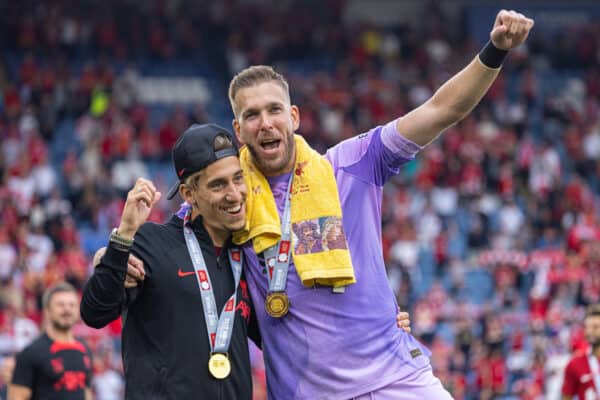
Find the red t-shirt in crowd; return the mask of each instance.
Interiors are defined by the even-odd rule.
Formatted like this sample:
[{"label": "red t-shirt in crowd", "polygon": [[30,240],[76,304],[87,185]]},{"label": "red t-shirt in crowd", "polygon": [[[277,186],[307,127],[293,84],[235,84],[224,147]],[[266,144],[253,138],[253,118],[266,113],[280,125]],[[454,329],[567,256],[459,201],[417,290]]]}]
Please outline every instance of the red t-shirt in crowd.
[{"label": "red t-shirt in crowd", "polygon": [[594,380],[587,357],[587,354],[584,353],[571,359],[565,370],[562,390],[562,394],[572,396],[577,395],[579,399],[583,400],[596,399],[600,399],[600,398],[595,389]]}]

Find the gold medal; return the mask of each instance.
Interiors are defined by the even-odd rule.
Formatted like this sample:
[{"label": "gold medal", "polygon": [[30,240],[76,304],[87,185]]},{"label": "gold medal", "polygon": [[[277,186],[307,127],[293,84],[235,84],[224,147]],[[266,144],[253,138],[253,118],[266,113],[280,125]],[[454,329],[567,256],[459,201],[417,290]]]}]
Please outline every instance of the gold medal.
[{"label": "gold medal", "polygon": [[231,369],[231,364],[229,360],[225,354],[219,353],[213,353],[209,360],[208,367],[209,371],[214,378],[219,379],[223,379],[229,376]]},{"label": "gold medal", "polygon": [[269,315],[275,318],[279,318],[284,316],[288,313],[289,307],[289,300],[285,292],[270,292],[267,296],[265,303],[266,310]]}]

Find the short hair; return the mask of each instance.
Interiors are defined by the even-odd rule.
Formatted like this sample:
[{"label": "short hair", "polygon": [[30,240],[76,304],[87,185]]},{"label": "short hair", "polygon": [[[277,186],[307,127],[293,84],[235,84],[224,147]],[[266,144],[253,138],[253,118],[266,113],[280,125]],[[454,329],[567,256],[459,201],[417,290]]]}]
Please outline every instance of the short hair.
[{"label": "short hair", "polygon": [[67,292],[71,292],[77,295],[77,291],[74,286],[66,282],[62,282],[52,286],[45,291],[42,298],[42,305],[44,309],[47,309],[52,298],[56,293]]},{"label": "short hair", "polygon": [[235,98],[239,90],[257,85],[266,82],[270,82],[272,81],[278,84],[283,88],[289,99],[289,86],[287,80],[279,73],[274,70],[271,66],[261,65],[256,65],[244,69],[234,76],[230,83],[229,90],[229,98],[234,115],[237,117],[239,111],[236,106]]},{"label": "short hair", "polygon": [[[230,137],[223,134],[219,134],[214,138],[213,145],[213,149],[215,153],[222,150],[234,148],[234,145]],[[197,182],[198,177],[204,169],[203,169],[185,178],[184,183],[187,185],[195,186]]]},{"label": "short hair", "polygon": [[600,317],[600,304],[591,304],[593,305],[589,305],[586,310],[585,318],[592,317]]}]

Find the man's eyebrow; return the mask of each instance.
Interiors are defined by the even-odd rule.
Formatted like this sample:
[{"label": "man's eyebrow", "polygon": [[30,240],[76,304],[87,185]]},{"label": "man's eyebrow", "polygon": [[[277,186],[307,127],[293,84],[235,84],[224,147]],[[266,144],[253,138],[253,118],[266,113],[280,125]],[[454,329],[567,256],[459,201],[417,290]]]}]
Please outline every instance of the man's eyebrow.
[{"label": "man's eyebrow", "polygon": [[[268,103],[267,103],[265,108],[270,108],[276,106],[283,106],[284,104],[283,102],[277,101],[272,101]],[[258,111],[260,107],[251,107],[247,109],[242,111],[242,115],[244,115],[249,114],[254,112],[258,112]]]},{"label": "man's eyebrow", "polygon": [[257,108],[253,107],[247,109],[242,112],[242,115],[246,115],[257,112],[258,111]]},{"label": "man's eyebrow", "polygon": [[216,177],[218,178],[210,179],[208,180],[207,185],[214,185],[214,184],[226,182],[226,178],[220,177]]}]

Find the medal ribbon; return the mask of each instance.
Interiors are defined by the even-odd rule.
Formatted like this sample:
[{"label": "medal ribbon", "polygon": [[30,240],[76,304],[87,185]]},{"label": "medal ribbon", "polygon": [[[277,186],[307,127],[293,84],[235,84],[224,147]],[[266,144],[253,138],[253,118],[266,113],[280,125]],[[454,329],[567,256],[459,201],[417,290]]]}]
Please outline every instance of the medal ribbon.
[{"label": "medal ribbon", "polygon": [[600,394],[600,376],[599,365],[597,357],[590,351],[588,353],[588,360],[591,372],[594,380],[595,390],[597,394]]},{"label": "medal ribbon", "polygon": [[235,288],[233,293],[224,305],[219,317],[210,278],[200,246],[196,237],[189,225],[191,213],[191,208],[186,214],[184,218],[184,235],[188,251],[191,257],[200,291],[211,351],[211,353],[227,353],[231,340],[235,316],[236,298],[237,290],[241,276],[242,268],[242,255],[240,249],[236,247],[228,250],[228,254],[235,282]]},{"label": "medal ribbon", "polygon": [[282,233],[280,241],[275,245],[269,248],[264,251],[265,261],[269,286],[269,292],[281,292],[285,291],[291,255],[291,195],[294,172],[292,172],[288,185],[283,217],[281,221],[281,231]]}]

